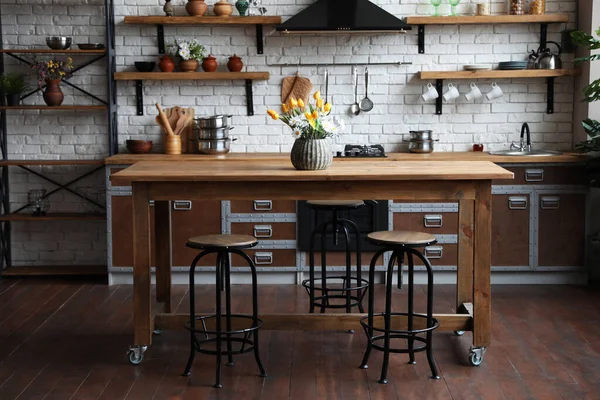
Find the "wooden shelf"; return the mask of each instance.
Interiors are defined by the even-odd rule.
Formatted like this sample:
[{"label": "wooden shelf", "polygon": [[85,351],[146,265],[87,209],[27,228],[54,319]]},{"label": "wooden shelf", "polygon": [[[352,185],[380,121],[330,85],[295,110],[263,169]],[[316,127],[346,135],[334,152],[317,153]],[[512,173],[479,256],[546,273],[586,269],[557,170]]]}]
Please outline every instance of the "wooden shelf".
[{"label": "wooden shelf", "polygon": [[270,75],[269,72],[172,72],[168,73],[164,72],[118,72],[114,74],[114,80],[268,80]]},{"label": "wooden shelf", "polygon": [[104,265],[68,265],[66,266],[15,266],[5,269],[0,272],[0,275],[6,277],[31,276],[107,276],[107,267]]},{"label": "wooden shelf", "polygon": [[104,165],[104,159],[94,159],[92,160],[0,160],[0,166],[65,166],[78,165],[76,166],[85,165]]},{"label": "wooden shelf", "polygon": [[269,72],[173,72],[169,73],[159,72],[150,72],[146,73],[140,72],[118,72],[113,75],[115,80],[127,81],[136,80],[136,95],[137,115],[144,115],[143,98],[143,81],[146,80],[245,80],[246,86],[247,110],[247,115],[252,116],[254,114],[252,80],[268,80],[270,75]]},{"label": "wooden shelf", "polygon": [[419,73],[420,79],[425,80],[452,79],[456,80],[463,79],[496,79],[545,78],[553,78],[565,76],[575,76],[580,74],[580,70],[572,69],[562,69],[558,70],[499,70],[477,71],[423,71]]},{"label": "wooden shelf", "polygon": [[256,25],[260,24],[265,25],[270,25],[279,24],[283,21],[281,16],[230,16],[226,17],[212,16],[175,16],[171,17],[161,16],[125,16],[125,24],[150,25]]},{"label": "wooden shelf", "polygon": [[108,51],[106,49],[88,50],[71,49],[63,50],[41,49],[0,49],[0,53],[12,53],[16,54],[20,53],[24,54],[28,53],[33,54],[104,54]]},{"label": "wooden shelf", "polygon": [[461,25],[484,24],[515,24],[538,23],[555,23],[568,22],[570,17],[566,14],[557,14],[531,15],[509,15],[471,16],[410,16],[406,18],[406,22],[410,25]]},{"label": "wooden shelf", "polygon": [[0,106],[0,110],[46,110],[69,111],[76,110],[81,111],[85,111],[106,110],[108,106],[102,105],[65,105],[57,106],[33,105],[21,105],[17,106]]},{"label": "wooden shelf", "polygon": [[29,213],[13,213],[6,215],[0,215],[0,221],[55,221],[70,220],[75,221],[92,220],[101,221],[106,220],[106,214],[75,213],[49,213],[43,216],[34,216]]}]

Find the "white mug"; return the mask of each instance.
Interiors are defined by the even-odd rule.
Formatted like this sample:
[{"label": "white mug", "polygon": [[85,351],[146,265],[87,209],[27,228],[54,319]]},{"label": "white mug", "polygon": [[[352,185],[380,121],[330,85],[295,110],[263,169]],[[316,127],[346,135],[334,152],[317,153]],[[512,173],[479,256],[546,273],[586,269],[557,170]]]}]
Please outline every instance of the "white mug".
[{"label": "white mug", "polygon": [[460,94],[457,88],[452,85],[454,84],[450,83],[448,85],[448,90],[443,96],[444,102],[448,102],[457,98],[461,95]]},{"label": "white mug", "polygon": [[429,101],[437,99],[439,96],[439,94],[436,88],[430,83],[428,83],[427,86],[427,91],[421,95],[424,101]]},{"label": "white mug", "polygon": [[470,83],[470,86],[471,90],[467,93],[465,94],[465,98],[469,101],[470,101],[481,98],[482,97],[482,93],[478,87],[475,83]]},{"label": "white mug", "polygon": [[493,100],[503,96],[503,93],[500,87],[494,82],[492,85],[492,89],[486,95],[487,99],[489,100]]}]

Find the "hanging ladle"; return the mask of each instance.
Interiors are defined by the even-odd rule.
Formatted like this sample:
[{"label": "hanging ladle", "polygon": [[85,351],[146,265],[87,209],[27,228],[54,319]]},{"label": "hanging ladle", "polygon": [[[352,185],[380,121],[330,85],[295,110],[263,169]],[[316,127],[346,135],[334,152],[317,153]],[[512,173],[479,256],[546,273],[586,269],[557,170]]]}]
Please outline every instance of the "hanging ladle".
[{"label": "hanging ladle", "polygon": [[358,72],[356,67],[353,68],[354,82],[354,102],[351,106],[351,112],[355,115],[359,115],[361,110],[360,111],[360,107],[358,103]]},{"label": "hanging ladle", "polygon": [[368,98],[368,67],[365,67],[365,98],[361,100],[360,105],[360,110],[367,112],[372,110],[374,105],[372,101]]}]

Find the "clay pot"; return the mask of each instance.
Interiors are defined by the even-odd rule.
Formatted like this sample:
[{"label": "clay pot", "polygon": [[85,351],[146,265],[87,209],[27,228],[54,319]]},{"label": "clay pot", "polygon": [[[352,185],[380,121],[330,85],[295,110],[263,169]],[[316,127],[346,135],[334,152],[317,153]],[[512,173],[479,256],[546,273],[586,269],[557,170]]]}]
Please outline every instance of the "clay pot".
[{"label": "clay pot", "polygon": [[164,56],[160,58],[159,69],[163,72],[173,72],[175,68],[175,63],[172,57],[168,55],[164,55]]},{"label": "clay pot", "polygon": [[241,58],[234,54],[233,56],[229,57],[229,60],[227,64],[228,70],[231,72],[240,72],[243,68],[243,63]]},{"label": "clay pot", "polygon": [[198,69],[199,64],[197,60],[181,60],[179,64],[180,70],[183,72],[194,72]]},{"label": "clay pot", "polygon": [[188,1],[185,7],[189,15],[194,16],[203,16],[207,12],[208,6],[205,2],[205,0],[188,0]]},{"label": "clay pot", "polygon": [[225,17],[230,16],[233,12],[233,6],[226,0],[221,0],[213,5],[213,13],[217,16],[221,16]]},{"label": "clay pot", "polygon": [[55,107],[61,105],[64,99],[64,95],[60,88],[59,84],[60,82],[60,78],[55,80],[46,80],[47,85],[45,90],[43,94],[43,98],[45,102],[48,106]]},{"label": "clay pot", "polygon": [[218,63],[215,57],[209,54],[207,57],[205,57],[202,63],[202,69],[206,72],[214,72],[216,71],[218,67]]}]

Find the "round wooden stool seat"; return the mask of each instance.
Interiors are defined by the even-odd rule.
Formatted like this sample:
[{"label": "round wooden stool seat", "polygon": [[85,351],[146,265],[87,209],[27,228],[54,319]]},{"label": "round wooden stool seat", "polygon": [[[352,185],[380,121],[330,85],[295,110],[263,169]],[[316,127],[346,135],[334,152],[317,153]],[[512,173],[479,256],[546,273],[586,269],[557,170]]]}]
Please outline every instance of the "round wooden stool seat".
[{"label": "round wooden stool seat", "polygon": [[425,246],[436,242],[435,236],[428,233],[407,231],[380,231],[369,233],[367,236],[368,240],[376,244],[385,245],[396,245],[419,246]]},{"label": "round wooden stool seat", "polygon": [[211,235],[205,235],[193,237],[188,239],[187,246],[195,249],[216,248],[221,248],[226,249],[230,248],[239,249],[253,247],[259,242],[255,237],[247,235],[216,234]]},{"label": "round wooden stool seat", "polygon": [[355,208],[363,206],[365,204],[363,200],[308,200],[306,203],[311,206],[317,207],[328,208]]}]

